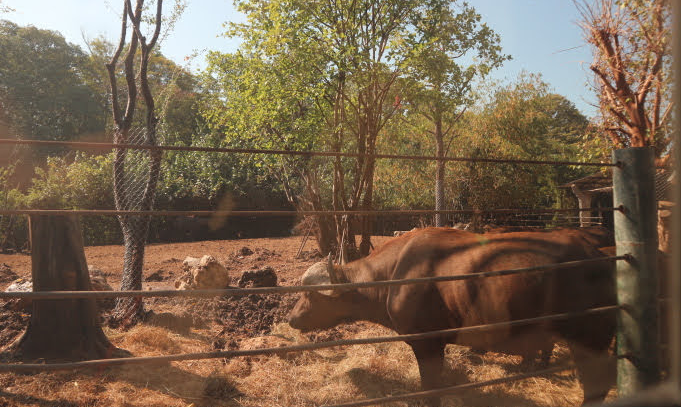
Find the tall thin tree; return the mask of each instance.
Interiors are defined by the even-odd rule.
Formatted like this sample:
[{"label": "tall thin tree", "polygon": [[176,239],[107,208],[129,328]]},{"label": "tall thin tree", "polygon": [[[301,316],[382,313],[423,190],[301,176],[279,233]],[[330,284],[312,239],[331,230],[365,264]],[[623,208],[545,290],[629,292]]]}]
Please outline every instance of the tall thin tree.
[{"label": "tall thin tree", "polygon": [[[157,0],[153,34],[149,40],[143,35],[141,28],[144,0],[137,0],[134,9],[130,0],[124,0],[120,39],[117,47],[110,61],[106,66],[109,78],[111,94],[111,102],[114,125],[114,144],[127,144],[132,142],[133,124],[138,101],[138,92],[142,97],[146,111],[143,133],[143,138],[140,143],[152,146],[157,144],[157,125],[159,120],[155,113],[154,100],[147,77],[149,59],[159,37],[161,29],[163,0]],[[132,160],[125,160],[129,150],[120,148],[115,151],[114,168],[114,197],[117,210],[136,210],[147,211],[153,208],[154,197],[160,173],[161,151],[146,150],[145,173],[143,179],[136,178],[131,182],[144,183],[143,187],[129,185],[131,178],[126,176]],[[123,232],[125,249],[121,290],[142,290],[142,273],[145,247],[149,226],[149,217],[123,215],[118,218]],[[125,326],[133,325],[143,316],[144,310],[141,298],[119,298],[114,313],[114,320]],[[132,30],[123,61],[123,67],[127,91],[124,110],[121,105],[117,80],[117,68],[127,40],[128,21]],[[138,57],[137,68],[135,62]]]},{"label": "tall thin tree", "polygon": [[[437,160],[435,178],[435,211],[445,210],[445,190],[446,158],[453,139],[452,131],[455,124],[462,116],[468,106],[475,101],[471,90],[475,80],[484,78],[491,70],[500,66],[511,57],[502,53],[499,36],[485,24],[481,22],[481,17],[474,8],[465,3],[460,4],[449,0],[428,0],[427,6],[419,7],[417,12],[412,15],[414,29],[409,32],[404,41],[403,52],[409,56],[405,61],[404,71],[412,82],[412,89],[406,96],[408,107],[416,114],[426,119],[430,127],[427,131],[433,136]],[[441,212],[435,215],[435,226],[444,226],[445,220]],[[473,61],[468,63],[462,62],[467,58]]]}]

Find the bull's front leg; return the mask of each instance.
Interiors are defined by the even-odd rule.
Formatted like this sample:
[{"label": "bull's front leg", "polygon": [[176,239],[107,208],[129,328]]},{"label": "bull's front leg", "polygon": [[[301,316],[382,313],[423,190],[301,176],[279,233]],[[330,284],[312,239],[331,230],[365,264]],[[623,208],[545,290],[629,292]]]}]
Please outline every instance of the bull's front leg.
[{"label": "bull's front leg", "polygon": [[[443,368],[445,343],[439,340],[423,340],[419,341],[407,342],[412,348],[418,363],[421,380],[421,386],[423,390],[429,390],[441,387],[442,383],[442,372]],[[431,397],[426,400],[429,407],[440,407],[441,403],[440,397]]]}]

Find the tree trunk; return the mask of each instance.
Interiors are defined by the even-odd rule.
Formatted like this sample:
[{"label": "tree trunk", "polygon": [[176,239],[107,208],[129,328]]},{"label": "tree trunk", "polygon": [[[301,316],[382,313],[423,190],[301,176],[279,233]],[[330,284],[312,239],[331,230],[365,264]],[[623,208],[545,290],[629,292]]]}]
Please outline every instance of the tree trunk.
[{"label": "tree trunk", "polygon": [[[122,291],[133,290],[142,290],[142,275],[146,242],[150,220],[148,216],[122,216],[119,218],[123,231],[125,248],[123,270],[120,289]],[[143,320],[145,314],[144,305],[141,297],[123,297],[117,299],[115,308],[111,320],[111,325],[118,325],[124,328],[130,327]]]},{"label": "tree trunk", "polygon": [[[359,253],[362,258],[369,254],[371,246],[371,236],[373,229],[373,216],[369,215],[363,215],[361,223],[362,227],[361,234],[361,240],[359,249]],[[366,186],[363,199],[362,208],[364,210],[369,211],[373,209],[373,179],[375,163],[375,158],[369,158],[367,164],[368,168],[367,173],[368,171]]]},{"label": "tree trunk", "polygon": [[[444,210],[444,205],[445,199],[444,195],[445,173],[445,161],[441,159],[445,157],[444,138],[441,119],[436,120],[435,134],[436,144],[436,155],[439,160],[437,160],[435,190],[435,210],[440,211]],[[440,213],[435,213],[435,226],[440,227],[445,226],[445,216]]]},{"label": "tree trunk", "polygon": [[315,229],[315,236],[320,253],[325,256],[336,251],[337,247],[336,242],[335,223],[332,216],[315,216],[314,220],[317,226]]},{"label": "tree trunk", "polygon": [[[129,137],[137,105],[138,89],[146,106],[146,130],[144,143],[133,143],[157,146],[157,125],[159,120],[155,114],[155,104],[147,76],[149,59],[159,37],[162,20],[162,0],[156,2],[156,16],[154,33],[147,43],[147,37],[141,35],[140,27],[144,5],[144,0],[137,0],[133,10],[130,1],[125,1],[122,16],[121,34],[118,46],[107,66],[111,91],[111,106],[116,130],[115,143],[131,143]],[[117,210],[131,210],[148,211],[152,209],[160,172],[161,151],[147,150],[149,164],[141,198],[138,190],[132,190],[130,184],[137,182],[125,178],[127,149],[116,149],[114,163],[114,197]],[[141,284],[145,245],[150,221],[148,217],[118,216],[124,237],[125,251],[121,290],[141,290]],[[142,297],[118,299],[111,323],[120,324],[127,327],[136,323],[144,316]],[[118,89],[116,79],[118,60],[125,45],[128,19],[134,28],[124,61],[125,78],[127,86],[127,102],[124,112],[118,102]],[[141,53],[138,77],[134,71],[134,61],[139,46]]]},{"label": "tree trunk", "polygon": [[[33,300],[32,305],[32,315],[25,333],[12,345],[12,349],[21,359],[76,360],[110,358],[120,351],[111,344],[101,329],[97,305],[95,299],[65,299],[63,300]],[[32,275],[34,291],[85,291],[92,290],[84,252],[82,236],[78,220],[74,217],[34,215],[30,219],[30,226],[32,241]]]},{"label": "tree trunk", "polygon": [[[141,290],[145,248],[147,240],[150,221],[150,216],[119,216],[119,221],[123,233],[125,250],[121,290]],[[149,211],[153,209],[154,197],[160,173],[160,164],[162,156],[160,151],[148,151],[149,166],[147,170],[145,186],[141,198],[136,197],[128,188],[131,181],[125,179],[125,149],[118,149],[124,153],[119,157],[117,152],[115,164],[116,171],[114,175],[114,189],[116,193],[116,206],[118,210],[134,210]],[[119,325],[125,328],[129,327],[144,319],[145,313],[142,297],[130,298],[131,297],[117,298],[115,309],[110,320],[111,325]],[[151,118],[146,128],[146,136],[145,145],[157,145],[156,136],[156,128],[157,120]]]}]

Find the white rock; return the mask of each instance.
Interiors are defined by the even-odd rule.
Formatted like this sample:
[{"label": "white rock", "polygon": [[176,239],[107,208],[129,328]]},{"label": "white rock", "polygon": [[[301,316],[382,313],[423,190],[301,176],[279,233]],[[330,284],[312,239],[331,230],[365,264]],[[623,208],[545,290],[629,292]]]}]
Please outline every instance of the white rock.
[{"label": "white rock", "polygon": [[189,271],[193,268],[199,265],[200,259],[198,258],[187,256],[183,262],[183,266],[182,267],[184,271]]},{"label": "white rock", "polygon": [[224,288],[228,287],[231,281],[228,270],[216,260],[213,256],[205,255],[200,260],[197,266],[193,267],[191,270],[191,274],[193,278],[193,282],[192,286],[197,289],[220,288]]},{"label": "white rock", "polygon": [[25,279],[19,278],[10,284],[5,291],[8,292],[29,292],[33,291],[32,282],[30,279]]}]

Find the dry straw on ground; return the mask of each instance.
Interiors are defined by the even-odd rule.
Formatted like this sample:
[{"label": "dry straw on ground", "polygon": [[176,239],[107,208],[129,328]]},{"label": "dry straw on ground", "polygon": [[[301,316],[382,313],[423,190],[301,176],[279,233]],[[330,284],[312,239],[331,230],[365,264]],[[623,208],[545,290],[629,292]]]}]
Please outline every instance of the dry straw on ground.
[{"label": "dry straw on ground", "polygon": [[[0,374],[0,405],[5,406],[229,406],[310,406],[419,391],[419,376],[414,356],[404,342],[363,346],[340,347],[289,355],[178,362],[160,365],[135,365],[92,371],[40,374],[32,376]],[[477,406],[572,406],[581,402],[581,390],[573,372],[566,372],[545,378],[535,378],[515,383],[469,391],[445,398],[444,407]],[[108,331],[113,342],[137,355],[153,355],[206,350],[206,332],[192,330],[189,334],[180,334],[158,327],[141,325],[127,332]],[[451,383],[488,380],[520,372],[520,358],[501,354],[489,353],[482,355],[473,354],[466,348],[450,345],[447,350],[446,380]],[[284,323],[275,327],[270,337],[241,341],[251,347],[292,344],[306,341],[305,337]],[[391,334],[387,329],[369,324],[361,324],[348,332],[358,332],[350,337],[367,337]],[[567,360],[567,350],[559,346],[554,352],[554,359]],[[387,404],[389,406],[419,406],[419,402]]]}]

